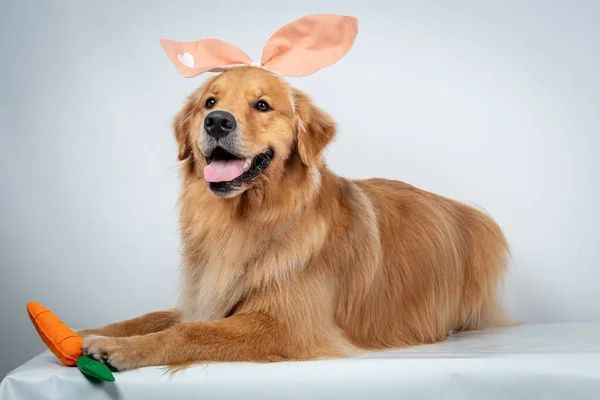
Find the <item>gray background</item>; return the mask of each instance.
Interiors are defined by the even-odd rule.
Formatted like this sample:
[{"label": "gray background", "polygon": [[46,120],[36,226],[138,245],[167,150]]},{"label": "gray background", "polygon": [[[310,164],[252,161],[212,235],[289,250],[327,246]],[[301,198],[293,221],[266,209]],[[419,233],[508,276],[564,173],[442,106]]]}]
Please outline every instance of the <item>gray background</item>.
[{"label": "gray background", "polygon": [[360,32],[353,50],[338,64],[309,77],[290,79],[294,85],[312,94],[317,104],[333,115],[340,124],[339,136],[326,155],[332,170],[353,179],[377,176],[401,180],[487,209],[504,228],[514,252],[512,270],[506,281],[505,300],[514,316],[527,322],[600,320],[599,283],[600,191],[598,181],[600,145],[600,55],[599,1],[337,1],[266,2],[248,1],[46,1],[4,0],[0,6],[1,51],[0,158],[0,376],[45,348],[26,317],[25,302],[38,299],[73,327],[96,326],[172,306],[177,298],[179,247],[176,205],[179,187],[175,144],[169,124],[186,96],[207,77],[181,78],[158,44],[161,37],[184,41],[214,36],[234,43],[256,58],[269,35],[283,24],[310,13],[331,12],[358,16]]}]

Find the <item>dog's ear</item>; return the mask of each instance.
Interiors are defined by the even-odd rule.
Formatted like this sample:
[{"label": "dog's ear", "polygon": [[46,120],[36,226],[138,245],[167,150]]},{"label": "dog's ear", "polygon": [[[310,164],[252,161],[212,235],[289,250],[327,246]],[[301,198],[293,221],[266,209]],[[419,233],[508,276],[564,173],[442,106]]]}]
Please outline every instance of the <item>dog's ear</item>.
[{"label": "dog's ear", "polygon": [[322,153],[324,149],[334,138],[336,131],[336,125],[332,118],[327,114],[314,105],[308,95],[298,90],[294,90],[293,95],[293,99],[298,120],[297,133],[298,150],[303,163],[308,166],[312,166],[321,161]]},{"label": "dog's ear", "polygon": [[175,137],[178,143],[178,159],[182,161],[190,157],[191,153],[191,147],[189,141],[189,134],[190,126],[195,108],[197,103],[197,93],[189,94],[184,106],[176,115],[173,122],[173,126]]}]

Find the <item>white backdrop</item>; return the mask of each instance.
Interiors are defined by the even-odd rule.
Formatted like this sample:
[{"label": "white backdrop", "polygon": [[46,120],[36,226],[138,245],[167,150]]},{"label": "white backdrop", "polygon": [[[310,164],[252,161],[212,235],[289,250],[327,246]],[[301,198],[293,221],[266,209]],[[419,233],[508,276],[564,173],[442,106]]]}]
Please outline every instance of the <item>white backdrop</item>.
[{"label": "white backdrop", "polygon": [[600,28],[597,22],[600,6],[597,1],[348,1],[257,2],[241,1],[57,1],[5,0],[0,6],[1,52],[0,129],[0,302],[0,376],[44,348],[26,316],[25,303],[36,299],[57,312],[72,327],[95,326],[173,306],[177,296],[179,247],[176,204],[179,190],[175,143],[169,126],[183,99],[206,78],[182,79],[159,46],[159,39],[194,40],[207,37],[222,37],[258,58],[263,43],[276,28],[308,13],[331,12],[358,16],[360,32],[353,50],[339,63],[312,76],[290,81],[313,96],[317,104],[333,115],[340,125],[339,136],[326,155],[333,171],[352,178],[381,177],[403,180],[416,186],[484,207],[501,224],[512,246],[515,259],[505,289],[505,300],[514,317],[529,322],[600,320],[599,272],[600,202],[600,75]]}]

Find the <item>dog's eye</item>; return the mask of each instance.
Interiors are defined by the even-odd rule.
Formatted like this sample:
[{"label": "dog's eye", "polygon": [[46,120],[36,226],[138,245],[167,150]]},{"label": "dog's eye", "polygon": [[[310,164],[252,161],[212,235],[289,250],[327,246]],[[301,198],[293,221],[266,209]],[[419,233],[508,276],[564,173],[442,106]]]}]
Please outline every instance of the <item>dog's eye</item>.
[{"label": "dog's eye", "polygon": [[211,97],[206,100],[205,107],[208,109],[213,108],[216,103],[216,99],[213,97]]},{"label": "dog's eye", "polygon": [[268,103],[263,100],[261,100],[256,103],[255,107],[258,111],[265,112],[269,111],[271,109]]}]

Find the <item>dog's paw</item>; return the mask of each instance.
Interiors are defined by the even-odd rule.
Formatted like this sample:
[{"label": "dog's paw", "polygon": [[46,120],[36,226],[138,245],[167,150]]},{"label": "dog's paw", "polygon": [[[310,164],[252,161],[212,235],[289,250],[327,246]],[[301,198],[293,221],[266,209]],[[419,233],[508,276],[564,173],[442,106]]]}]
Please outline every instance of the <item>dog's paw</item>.
[{"label": "dog's paw", "polygon": [[144,361],[140,351],[136,348],[136,344],[134,338],[117,338],[91,335],[84,338],[82,349],[83,353],[104,363],[112,367],[118,371],[128,370],[144,366]]}]

